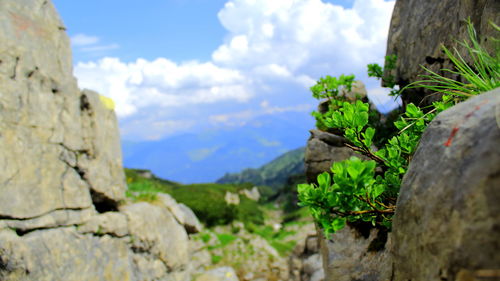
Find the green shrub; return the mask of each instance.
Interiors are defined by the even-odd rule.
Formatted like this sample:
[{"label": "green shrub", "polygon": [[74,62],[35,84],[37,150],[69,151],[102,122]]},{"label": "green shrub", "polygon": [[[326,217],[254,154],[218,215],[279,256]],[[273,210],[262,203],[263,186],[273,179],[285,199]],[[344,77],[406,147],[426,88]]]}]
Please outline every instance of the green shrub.
[{"label": "green shrub", "polygon": [[243,187],[238,185],[222,184],[194,184],[177,187],[172,190],[171,194],[177,201],[185,204],[192,209],[200,220],[208,226],[223,225],[228,224],[234,220],[238,220],[246,223],[251,222],[257,224],[262,224],[264,220],[262,212],[257,202],[250,200],[244,196],[240,196],[240,205],[228,205],[224,199],[226,192],[238,193]]},{"label": "green shrub", "polygon": [[[326,172],[318,176],[318,184],[302,184],[298,186],[299,198],[302,206],[309,206],[312,215],[327,235],[343,228],[347,222],[370,222],[375,226],[390,228],[401,181],[406,171],[424,130],[432,119],[440,112],[469,97],[500,86],[499,55],[491,56],[478,45],[472,25],[469,20],[470,45],[466,40],[462,44],[468,51],[473,61],[473,66],[467,65],[460,54],[455,50],[455,55],[443,47],[446,54],[455,65],[456,70],[443,70],[461,76],[463,82],[451,80],[433,72],[424,76],[424,80],[413,83],[408,87],[424,87],[442,94],[442,100],[433,104],[433,108],[426,113],[418,107],[408,103],[405,113],[393,124],[400,132],[388,140],[378,151],[373,146],[377,131],[369,121],[369,105],[360,101],[348,102],[345,98],[336,96],[340,91],[336,89],[329,89],[323,87],[350,87],[349,80],[343,79],[331,79],[337,83],[325,83],[325,79],[320,79],[317,84],[311,88],[314,97],[327,97],[332,105],[326,114],[313,113],[323,126],[337,130],[347,141],[346,146],[371,159],[367,162],[356,157],[333,164],[331,170],[333,177]],[[370,76],[381,78],[385,72],[381,67],[373,64],[368,66]],[[394,67],[393,59],[389,57],[389,66]],[[397,95],[396,85],[389,83]],[[317,93],[318,89],[327,94],[322,96]],[[390,82],[392,78],[385,78]]]}]

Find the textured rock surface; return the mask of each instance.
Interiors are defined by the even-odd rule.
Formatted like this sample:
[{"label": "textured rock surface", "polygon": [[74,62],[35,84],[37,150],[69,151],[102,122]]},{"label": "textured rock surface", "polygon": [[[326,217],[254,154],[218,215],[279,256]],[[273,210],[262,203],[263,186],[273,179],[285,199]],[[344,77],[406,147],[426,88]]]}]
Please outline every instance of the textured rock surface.
[{"label": "textured rock surface", "polygon": [[289,259],[290,275],[289,281],[320,281],[324,280],[324,274],[322,258],[320,251],[319,239],[316,230],[313,225],[312,227],[300,230],[306,235],[305,239],[301,239],[296,245],[292,254]]},{"label": "textured rock surface", "polygon": [[361,157],[361,155],[355,153],[350,149],[344,146],[344,138],[333,134],[317,130],[310,130],[311,135],[306,146],[305,157],[305,164],[307,181],[311,183],[316,182],[317,175],[326,171],[330,171],[333,162],[336,162],[344,160],[354,155]]},{"label": "textured rock surface", "polygon": [[122,237],[129,234],[128,228],[128,224],[127,220],[126,215],[116,212],[109,212],[97,215],[90,218],[89,221],[79,227],[77,231],[84,233],[95,233],[100,235],[107,234],[118,237]]},{"label": "textured rock surface", "polygon": [[19,218],[25,219],[37,217],[59,209],[85,209],[91,207],[92,199],[112,205],[124,198],[125,185],[123,172],[121,168],[121,156],[116,118],[114,112],[104,107],[96,93],[85,91],[80,93],[72,74],[69,40],[53,6],[49,1],[27,0],[23,1],[0,1],[0,82],[2,86],[0,90],[0,148],[2,155],[0,162],[0,217]]},{"label": "textured rock surface", "polygon": [[219,267],[221,268],[216,268],[209,271],[208,271],[197,278],[196,277],[196,281],[236,281],[240,280],[237,277],[235,272],[233,268],[229,267]]},{"label": "textured rock surface", "polygon": [[44,280],[117,280],[175,280],[184,281],[191,280],[190,272],[199,270],[189,263],[191,255],[186,229],[199,232],[201,225],[190,209],[173,201],[170,205],[141,203],[130,205],[125,201],[125,178],[122,166],[117,120],[110,100],[88,90],[80,91],[73,76],[69,41],[64,28],[51,2],[47,0],[0,1],[0,280],[13,281]]},{"label": "textured rock surface", "polygon": [[192,210],[185,205],[181,203],[177,203],[169,194],[157,194],[157,200],[159,204],[164,206],[173,214],[175,218],[179,223],[183,225],[188,233],[197,233],[202,230],[202,226],[200,222]]},{"label": "textured rock surface", "polygon": [[468,272],[473,275],[485,270],[498,270],[500,263],[500,98],[500,88],[490,92],[470,99],[438,115],[425,132],[403,181],[393,225],[393,250],[395,257],[395,280],[457,280],[459,271],[464,276]]},{"label": "textured rock surface", "polygon": [[156,258],[161,260],[168,267],[169,271],[176,269],[181,269],[188,261],[188,237],[184,228],[178,224],[171,213],[165,211],[163,208],[142,202],[123,207],[121,211],[127,215],[130,234],[134,237],[133,246],[136,251],[149,253]]},{"label": "textured rock surface", "polygon": [[[365,230],[364,237],[357,229],[348,226],[332,235],[328,240],[321,236],[320,243],[322,257],[325,274],[325,281],[349,281],[353,280],[368,281],[382,281],[389,280],[391,276],[392,261],[390,253],[386,248],[390,250],[390,240],[386,243],[382,242],[383,249],[375,247],[378,236],[378,230],[374,229]],[[393,279],[396,280],[404,280],[402,279]]]},{"label": "textured rock surface", "polygon": [[74,228],[64,228],[39,231],[35,231],[20,237],[10,230],[0,231],[0,251],[2,264],[7,264],[0,271],[0,279],[21,281],[36,280],[42,281],[63,280],[136,280],[133,271],[133,266],[129,249],[125,241],[120,239],[113,239],[109,236],[98,237],[90,235],[82,235],[76,232]]},{"label": "textured rock surface", "polygon": [[[388,41],[387,55],[396,54],[398,58],[397,66],[393,74],[400,85],[404,86],[419,79],[417,75],[424,74],[420,64],[436,72],[443,68],[453,69],[451,63],[441,50],[442,43],[448,48],[457,47],[460,52],[464,53],[462,48],[453,40],[462,40],[468,38],[465,21],[470,16],[482,43],[492,50],[494,41],[487,37],[493,36],[500,37],[488,23],[490,20],[498,24],[500,20],[500,1],[496,0],[442,0],[438,1],[432,0],[408,0],[396,2],[392,18]],[[413,102],[418,104],[424,96],[430,94],[417,89],[408,91],[403,95],[403,100]]]}]

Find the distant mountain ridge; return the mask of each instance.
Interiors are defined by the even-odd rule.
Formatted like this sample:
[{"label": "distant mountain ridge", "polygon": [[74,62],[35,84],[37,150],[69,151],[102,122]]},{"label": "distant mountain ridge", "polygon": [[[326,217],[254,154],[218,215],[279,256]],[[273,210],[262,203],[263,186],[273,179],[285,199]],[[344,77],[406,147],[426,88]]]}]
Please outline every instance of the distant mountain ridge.
[{"label": "distant mountain ridge", "polygon": [[300,147],[300,148],[287,152],[276,158],[270,162],[258,168],[248,168],[239,173],[227,173],[221,178],[217,180],[217,183],[231,183],[235,184],[246,183],[251,183],[260,186],[267,186],[271,187],[275,190],[281,188],[287,181],[291,175],[303,174],[305,173],[304,160],[305,147]]},{"label": "distant mountain ridge", "polygon": [[149,169],[159,177],[186,184],[191,183],[203,183],[214,182],[227,173],[236,173],[246,168],[257,168],[267,163],[286,152],[306,144],[309,135],[308,130],[314,126],[314,120],[310,115],[303,113],[288,112],[279,114],[257,118],[244,126],[175,136],[156,141],[144,141],[138,142],[122,141],[123,158],[125,167],[130,168]]}]

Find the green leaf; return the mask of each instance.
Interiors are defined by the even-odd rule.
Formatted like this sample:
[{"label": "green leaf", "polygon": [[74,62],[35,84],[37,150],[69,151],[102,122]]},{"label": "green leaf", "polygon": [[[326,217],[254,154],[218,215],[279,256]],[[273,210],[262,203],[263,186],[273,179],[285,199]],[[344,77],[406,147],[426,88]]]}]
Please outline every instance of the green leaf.
[{"label": "green leaf", "polygon": [[375,134],[375,129],[371,127],[368,127],[362,135],[364,138],[363,142],[367,148],[369,148],[371,147],[373,138]]},{"label": "green leaf", "polygon": [[373,186],[373,190],[372,194],[373,198],[374,199],[380,196],[385,190],[385,186],[381,184],[377,184]]},{"label": "green leaf", "polygon": [[331,225],[333,229],[334,232],[336,232],[340,230],[344,227],[346,223],[346,219],[344,218],[336,218],[332,221]]},{"label": "green leaf", "polygon": [[356,180],[361,172],[359,169],[360,169],[360,167],[355,165],[350,165],[347,167],[347,171],[350,177],[354,180]]},{"label": "green leaf", "polygon": [[320,186],[329,186],[331,181],[331,178],[329,173],[325,172],[319,175],[317,179]]}]

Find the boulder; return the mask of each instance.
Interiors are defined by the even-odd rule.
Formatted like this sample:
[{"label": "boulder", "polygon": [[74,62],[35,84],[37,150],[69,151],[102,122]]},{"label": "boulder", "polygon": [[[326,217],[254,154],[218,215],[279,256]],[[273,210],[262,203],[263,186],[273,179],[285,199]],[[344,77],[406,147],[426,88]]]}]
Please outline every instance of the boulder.
[{"label": "boulder", "polygon": [[226,191],[226,193],[224,197],[225,201],[228,205],[239,205],[240,203],[240,199],[238,194],[237,193],[233,193],[228,191]]},{"label": "boulder", "polygon": [[50,0],[0,1],[0,269],[0,280],[107,280],[191,280],[189,260],[190,255],[186,228],[197,232],[202,226],[188,207],[174,203],[177,208],[141,203],[126,205],[125,194],[126,187],[121,155],[118,125],[111,100],[89,90],[80,91],[73,76],[70,43],[63,24]]},{"label": "boulder", "polygon": [[129,234],[128,229],[128,224],[126,215],[118,212],[108,212],[96,215],[90,218],[86,223],[79,226],[78,231],[82,233],[93,233],[98,235],[102,235],[107,234],[116,237],[123,237]]},{"label": "boulder", "polygon": [[305,154],[305,165],[307,181],[310,183],[315,183],[318,175],[326,171],[330,171],[332,163],[347,159],[354,155],[361,157],[361,155],[356,153],[351,149],[344,146],[345,140],[344,138],[330,133],[318,130],[310,130],[311,135],[307,143]]},{"label": "boulder", "polygon": [[114,112],[105,106],[97,94],[89,91],[80,91],[72,74],[72,62],[69,40],[64,27],[51,2],[38,0],[0,1],[0,110],[0,148],[2,154],[0,164],[0,217],[12,219],[30,219],[42,216],[61,209],[82,210],[95,207],[99,212],[114,208],[120,200],[124,199],[125,179],[121,164],[121,155],[117,124]]},{"label": "boulder", "polygon": [[[387,240],[387,234],[369,226],[363,228],[357,227],[347,226],[326,239],[323,234],[320,239],[320,246],[325,276],[325,281],[349,281],[353,280],[366,281],[381,281],[390,280],[391,275],[392,261],[392,257],[390,253],[390,238]],[[395,280],[404,280],[402,279],[392,279]]]},{"label": "boulder", "polygon": [[182,212],[183,212],[184,218],[184,222],[183,224],[188,234],[198,233],[198,232],[202,231],[203,227],[201,223],[195,214],[190,208],[185,205],[181,203],[179,203],[179,207]]},{"label": "boulder", "polygon": [[249,199],[255,201],[259,201],[261,195],[258,189],[259,188],[255,186],[251,189],[244,189],[240,191],[240,195],[241,194],[245,196]]},{"label": "boulder", "polygon": [[430,124],[423,135],[402,184],[393,223],[394,280],[482,280],[489,275],[494,281],[499,279],[500,248],[500,88],[470,99],[439,114]]},{"label": "boulder", "polygon": [[143,202],[125,206],[119,210],[127,216],[128,226],[128,231],[133,238],[132,245],[134,251],[144,253],[163,262],[169,271],[180,270],[188,263],[189,254],[188,237],[184,228],[178,224],[174,217],[170,212],[166,212],[164,208]]},{"label": "boulder", "polygon": [[4,228],[8,228],[13,229],[20,233],[28,232],[37,229],[41,229],[54,228],[58,227],[65,226],[79,225],[85,223],[93,218],[96,213],[94,209],[88,208],[89,209],[77,210],[66,209],[64,210],[57,210],[36,218],[22,220],[10,219],[0,220],[0,229]]},{"label": "boulder", "polygon": [[199,220],[191,209],[185,205],[181,203],[179,203],[168,194],[162,193],[157,193],[157,198],[158,204],[159,204],[167,208],[174,216],[177,221],[184,226],[187,232],[191,234],[200,232],[202,230],[202,226]]},{"label": "boulder", "polygon": [[11,230],[0,230],[0,262],[2,266],[0,272],[0,280],[11,280],[22,281],[37,280],[41,281],[64,280],[72,281],[85,280],[107,281],[112,280],[137,280],[134,275],[131,254],[125,240],[121,239],[114,239],[109,236],[98,237],[91,235],[83,235],[79,233],[72,226],[68,228],[41,230],[31,232],[21,237]]},{"label": "boulder", "polygon": [[194,280],[199,281],[237,281],[239,280],[233,268],[229,267],[220,267],[208,271],[201,275],[197,278]]},{"label": "boulder", "polygon": [[[469,38],[467,32],[465,22],[469,16],[474,25],[481,42],[488,50],[493,51],[495,47],[491,36],[500,36],[488,22],[492,21],[498,24],[500,20],[500,1],[494,0],[481,0],[477,1],[467,0],[458,1],[454,0],[408,0],[396,2],[393,13],[390,27],[387,48],[387,55],[397,55],[397,68],[391,72],[398,84],[403,87],[410,83],[422,79],[418,76],[425,73],[421,65],[435,72],[441,73],[442,68],[453,69],[451,62],[442,51],[441,44],[451,49],[456,47],[461,54],[466,54],[464,48],[459,45],[456,40],[462,41]],[[408,89],[403,95],[403,101],[407,103],[411,102],[418,104],[427,96],[433,93],[420,89]],[[433,95],[423,102],[427,104],[437,96]],[[443,73],[449,78],[456,79],[456,76],[449,73]],[[470,62],[468,55],[463,57]]]}]

